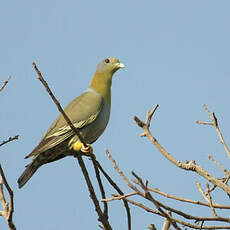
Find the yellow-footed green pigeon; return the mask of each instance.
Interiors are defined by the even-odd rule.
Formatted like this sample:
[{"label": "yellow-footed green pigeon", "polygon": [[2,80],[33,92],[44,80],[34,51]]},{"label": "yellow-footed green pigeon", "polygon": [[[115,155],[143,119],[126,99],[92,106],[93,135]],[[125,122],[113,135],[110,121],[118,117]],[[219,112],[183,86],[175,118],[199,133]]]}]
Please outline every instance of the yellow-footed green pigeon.
[{"label": "yellow-footed green pigeon", "polygon": [[[126,67],[116,58],[111,57],[105,59],[99,63],[91,82],[89,88],[78,97],[76,98],[65,107],[64,111],[70,119],[75,127],[78,129],[86,144],[90,144],[96,141],[105,129],[109,121],[111,104],[111,94],[112,76],[118,69]],[[41,165],[55,161],[69,155],[73,155],[81,151],[83,145],[71,129],[61,114],[60,114],[50,127],[43,137],[38,145],[26,158],[33,156],[32,162],[27,167],[18,180],[18,185],[20,189],[32,176]]]}]

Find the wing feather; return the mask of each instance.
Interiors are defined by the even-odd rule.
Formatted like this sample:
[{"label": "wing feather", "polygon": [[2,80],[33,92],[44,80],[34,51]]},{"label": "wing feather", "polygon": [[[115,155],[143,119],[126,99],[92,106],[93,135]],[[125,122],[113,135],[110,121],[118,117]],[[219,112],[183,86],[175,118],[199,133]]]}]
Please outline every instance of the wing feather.
[{"label": "wing feather", "polygon": [[[103,106],[103,100],[102,96],[92,91],[86,91],[80,96],[71,102],[64,110],[76,128],[81,129],[85,127],[95,121],[100,113]],[[66,122],[61,113],[47,131],[36,148],[25,158],[27,158],[31,156],[36,155],[49,149],[59,144],[74,135],[71,129]]]}]

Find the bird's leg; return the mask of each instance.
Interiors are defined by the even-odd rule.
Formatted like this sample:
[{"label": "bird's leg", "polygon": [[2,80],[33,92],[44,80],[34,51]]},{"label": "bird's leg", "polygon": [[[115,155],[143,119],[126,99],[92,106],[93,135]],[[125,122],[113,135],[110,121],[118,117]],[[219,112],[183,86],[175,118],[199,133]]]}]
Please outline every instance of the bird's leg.
[{"label": "bird's leg", "polygon": [[80,140],[79,140],[75,142],[72,147],[75,152],[77,152],[81,151],[83,155],[90,156],[94,155],[93,154],[93,149],[91,145],[89,144],[87,144],[86,148]]}]

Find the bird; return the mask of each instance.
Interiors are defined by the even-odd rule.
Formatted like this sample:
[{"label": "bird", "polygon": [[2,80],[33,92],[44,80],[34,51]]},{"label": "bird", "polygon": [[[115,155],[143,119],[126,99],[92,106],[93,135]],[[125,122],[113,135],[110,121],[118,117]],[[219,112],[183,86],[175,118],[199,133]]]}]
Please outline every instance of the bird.
[{"label": "bird", "polygon": [[[111,94],[112,78],[115,72],[120,69],[126,66],[117,59],[118,58],[110,57],[102,60],[98,65],[88,88],[79,96],[73,100],[65,107],[64,111],[74,125],[78,130],[85,143],[90,144],[94,143],[104,131],[108,123],[110,115],[111,105]],[[68,125],[62,114],[60,114],[41,139],[39,143],[30,154],[25,157],[26,158],[33,157],[31,163],[26,166],[26,168],[18,180],[18,187],[22,188],[38,169],[43,165],[60,159],[69,155],[73,155],[85,150],[83,144]]]}]

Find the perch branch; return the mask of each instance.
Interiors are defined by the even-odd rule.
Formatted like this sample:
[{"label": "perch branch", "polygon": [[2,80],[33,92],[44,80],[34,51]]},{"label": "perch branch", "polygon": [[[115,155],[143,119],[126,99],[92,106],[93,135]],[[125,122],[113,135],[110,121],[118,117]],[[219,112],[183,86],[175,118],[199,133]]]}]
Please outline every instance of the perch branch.
[{"label": "perch branch", "polygon": [[[75,156],[77,159],[80,166],[89,190],[90,196],[94,204],[95,208],[96,211],[99,217],[99,221],[102,223],[106,230],[112,230],[112,229],[108,221],[108,219],[103,213],[101,210],[98,199],[97,198],[91,181],[87,170],[83,160],[81,154],[76,154]],[[74,126],[71,121],[65,113],[60,104],[57,100],[52,92],[49,87],[47,83],[44,79],[41,73],[34,62],[32,64],[34,68],[38,75],[38,79],[39,79],[46,89],[48,93],[51,97],[53,101],[56,105],[58,109],[61,113],[68,124],[74,133],[75,134],[78,136],[79,140],[83,143],[84,147],[88,147],[87,146],[83,139],[79,133],[79,132]]]},{"label": "perch branch", "polygon": [[60,104],[50,89],[47,83],[44,79],[40,71],[37,67],[34,61],[32,64],[34,68],[38,75],[38,79],[39,79],[46,89],[48,93],[52,99],[53,101],[56,105],[58,109],[63,116],[65,120],[72,130],[77,136],[79,139],[83,144],[86,149],[87,145],[81,136],[77,128],[73,125],[71,121],[62,108]]}]

